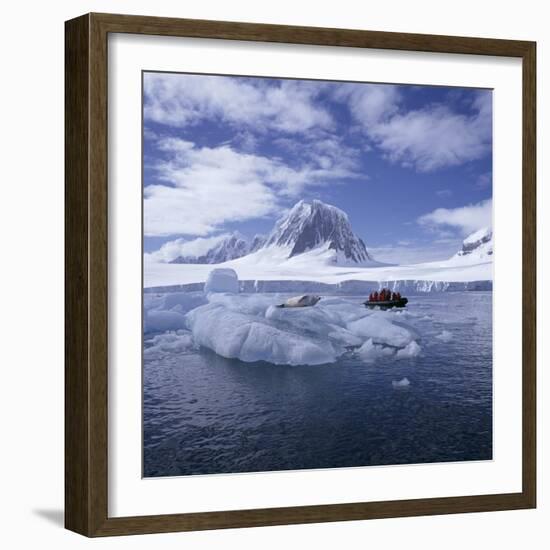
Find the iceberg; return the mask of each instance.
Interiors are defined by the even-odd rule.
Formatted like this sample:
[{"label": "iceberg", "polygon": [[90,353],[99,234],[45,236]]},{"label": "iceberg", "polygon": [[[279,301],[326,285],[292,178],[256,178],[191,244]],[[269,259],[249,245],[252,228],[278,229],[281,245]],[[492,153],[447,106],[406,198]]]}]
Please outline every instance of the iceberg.
[{"label": "iceberg", "polygon": [[396,349],[404,352],[406,356],[414,356],[417,335],[413,328],[392,321],[390,315],[384,312],[367,312],[361,304],[355,304],[338,299],[328,299],[325,304],[306,308],[278,308],[275,304],[281,299],[272,295],[240,295],[217,293],[208,295],[208,303],[192,310],[185,316],[187,328],[191,331],[195,343],[227,358],[235,358],[247,362],[264,361],[281,365],[315,365],[334,362],[345,353],[355,350],[358,356],[367,363],[394,354]]},{"label": "iceberg", "polygon": [[274,326],[261,317],[232,311],[220,303],[211,303],[195,309],[187,314],[186,318],[195,342],[226,358],[236,358],[246,362],[266,361],[274,364],[287,365],[300,365],[304,364],[315,365],[334,362],[343,351],[334,347],[330,341],[303,336]]},{"label": "iceberg", "polygon": [[234,269],[226,268],[218,268],[211,271],[210,272],[204,286],[204,292],[207,293],[215,292],[234,293],[239,293],[239,282],[237,274]]}]

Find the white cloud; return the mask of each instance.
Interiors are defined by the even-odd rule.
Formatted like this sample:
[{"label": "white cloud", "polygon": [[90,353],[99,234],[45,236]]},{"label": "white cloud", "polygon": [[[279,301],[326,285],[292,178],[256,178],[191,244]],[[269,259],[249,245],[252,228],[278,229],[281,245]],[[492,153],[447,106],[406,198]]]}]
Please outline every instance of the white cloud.
[{"label": "white cloud", "polygon": [[445,228],[450,228],[459,230],[462,235],[468,235],[484,227],[492,227],[492,198],[479,203],[453,209],[439,208],[418,218],[418,223],[427,227],[436,229]]},{"label": "white cloud", "polygon": [[384,122],[397,112],[401,97],[397,86],[385,84],[381,85],[377,84],[343,84],[337,88],[334,95],[335,99],[347,102],[350,111],[356,120],[360,122],[367,130],[371,129]]},{"label": "white cloud", "polygon": [[[359,165],[358,164],[359,154],[358,150],[345,144],[344,140],[340,137],[324,133],[319,135],[310,135],[298,138],[294,137],[282,137],[274,139],[273,143],[283,149],[285,153],[301,160],[301,162],[309,162],[321,169],[339,172],[334,176],[343,177],[353,177],[358,176]],[[362,175],[363,179],[367,179],[367,175]]]},{"label": "white cloud", "polygon": [[161,73],[144,73],[144,119],[172,126],[181,127],[199,122],[205,118],[222,120],[229,123],[237,123],[240,130],[244,124],[257,131],[274,130],[291,133],[304,133],[316,127],[330,128],[334,125],[331,114],[314,101],[322,88],[322,83],[307,81],[233,78],[225,76],[193,75]]},{"label": "white cloud", "polygon": [[222,234],[211,237],[201,237],[190,240],[181,238],[166,242],[157,250],[151,253],[145,254],[145,259],[160,262],[169,262],[181,256],[192,256],[196,257],[205,254],[215,246],[229,236],[228,234]]},{"label": "white cloud", "polygon": [[203,148],[195,148],[193,144],[174,139],[162,141],[162,150],[172,152],[169,159],[156,165],[159,180],[168,185],[156,184],[146,186],[144,190],[144,233],[148,236],[165,236],[174,234],[189,235],[207,235],[215,231],[225,222],[243,221],[251,218],[265,216],[276,211],[278,202],[273,190],[262,181],[261,174],[268,168],[264,163],[268,160],[250,155],[237,154],[228,145],[217,149]]},{"label": "white cloud", "polygon": [[458,165],[484,157],[492,150],[492,100],[491,91],[479,92],[471,106],[472,114],[457,113],[444,104],[433,104],[420,109],[406,111],[401,105],[402,99],[397,87],[388,85],[372,85],[356,86],[344,85],[335,94],[336,99],[345,100],[354,119],[360,123],[366,136],[383,152],[390,161],[414,168],[420,172],[430,172],[441,168]]},{"label": "white cloud", "polygon": [[146,236],[188,235],[205,236],[220,229],[227,222],[243,221],[276,213],[281,207],[281,203],[285,198],[298,196],[306,186],[322,186],[331,181],[339,181],[356,175],[347,169],[332,165],[327,167],[312,161],[295,168],[286,164],[282,160],[246,153],[237,152],[228,145],[217,147],[197,147],[191,142],[175,138],[166,138],[158,141],[158,147],[168,157],[156,164],[157,182],[144,188],[144,231]]}]

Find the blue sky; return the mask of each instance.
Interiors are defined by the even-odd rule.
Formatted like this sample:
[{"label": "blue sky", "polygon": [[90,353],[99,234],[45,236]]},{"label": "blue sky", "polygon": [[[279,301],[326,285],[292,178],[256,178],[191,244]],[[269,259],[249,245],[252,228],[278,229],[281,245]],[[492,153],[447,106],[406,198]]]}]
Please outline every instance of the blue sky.
[{"label": "blue sky", "polygon": [[355,83],[162,73],[144,73],[144,181],[144,251],[175,254],[182,245],[200,250],[227,233],[237,231],[247,238],[270,231],[276,219],[300,199],[319,199],[345,210],[355,231],[377,260],[410,263],[447,258],[459,249],[462,238],[481,227],[491,225],[492,198],[492,91],[486,90],[425,86]]}]

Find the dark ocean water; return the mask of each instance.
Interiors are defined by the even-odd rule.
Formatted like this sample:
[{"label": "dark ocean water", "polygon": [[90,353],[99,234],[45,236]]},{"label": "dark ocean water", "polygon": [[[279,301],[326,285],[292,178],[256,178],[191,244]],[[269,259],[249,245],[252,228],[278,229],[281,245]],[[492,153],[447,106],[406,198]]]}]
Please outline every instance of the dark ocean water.
[{"label": "dark ocean water", "polygon": [[[425,295],[412,298],[408,310],[417,317],[412,324],[420,335],[421,355],[410,359],[383,358],[372,364],[365,364],[350,354],[335,364],[316,366],[279,366],[225,359],[207,350],[176,353],[162,359],[144,363],[144,384],[143,421],[144,455],[144,477],[344,467],[474,460],[490,460],[492,456],[492,295],[489,291]],[[406,377],[411,383],[407,388],[394,389],[392,382]],[[444,330],[453,338],[446,342],[437,338]]]}]

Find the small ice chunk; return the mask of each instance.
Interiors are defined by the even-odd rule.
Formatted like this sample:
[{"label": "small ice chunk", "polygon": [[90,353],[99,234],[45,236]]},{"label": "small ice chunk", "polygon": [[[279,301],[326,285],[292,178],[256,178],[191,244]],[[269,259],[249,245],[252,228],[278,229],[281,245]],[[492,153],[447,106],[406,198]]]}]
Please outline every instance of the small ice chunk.
[{"label": "small ice chunk", "polygon": [[144,330],[145,333],[150,332],[176,330],[186,328],[184,315],[189,311],[207,302],[203,292],[172,292],[174,293],[152,294],[144,294],[143,304]]},{"label": "small ice chunk", "polygon": [[237,274],[234,269],[226,268],[216,268],[211,271],[208,276],[204,288],[204,292],[207,293],[215,292],[238,293],[239,291],[239,282]]},{"label": "small ice chunk", "polygon": [[421,351],[421,347],[413,340],[406,346],[402,349],[397,352],[396,357],[398,359],[415,357],[419,355]]},{"label": "small ice chunk", "polygon": [[374,344],[372,339],[368,339],[357,351],[357,353],[362,360],[367,363],[373,363],[379,358],[386,356],[393,355],[394,351],[390,348],[379,345]]},{"label": "small ice chunk", "polygon": [[146,344],[153,344],[143,350],[145,360],[159,359],[170,354],[180,354],[195,348],[191,333],[187,331],[179,330],[175,332],[171,331],[163,334],[157,335],[146,341]]},{"label": "small ice chunk", "polygon": [[410,382],[405,376],[404,378],[398,381],[392,381],[392,384],[393,388],[398,389],[408,388],[410,384]]},{"label": "small ice chunk", "polygon": [[400,348],[404,347],[414,340],[415,332],[412,328],[408,329],[402,324],[393,324],[386,313],[377,312],[347,324],[347,329],[359,336],[365,338],[372,338],[373,342],[379,344],[384,344]]},{"label": "small ice chunk", "polygon": [[440,334],[435,337],[445,343],[446,343],[450,342],[453,338],[453,337],[452,333],[446,330],[443,330]]},{"label": "small ice chunk", "polygon": [[144,332],[163,331],[182,329],[186,327],[185,316],[176,311],[161,311],[152,310],[144,312]]}]

